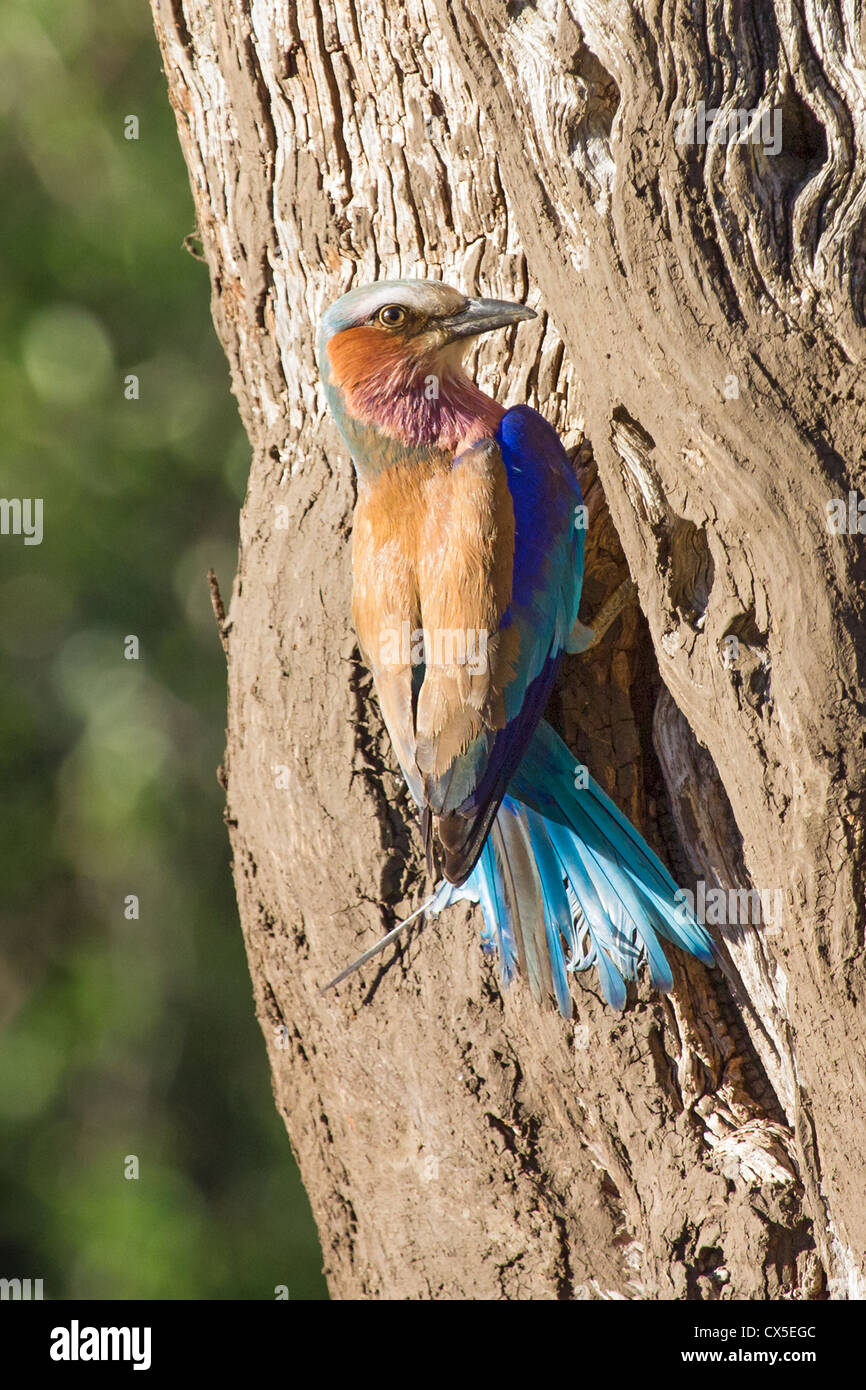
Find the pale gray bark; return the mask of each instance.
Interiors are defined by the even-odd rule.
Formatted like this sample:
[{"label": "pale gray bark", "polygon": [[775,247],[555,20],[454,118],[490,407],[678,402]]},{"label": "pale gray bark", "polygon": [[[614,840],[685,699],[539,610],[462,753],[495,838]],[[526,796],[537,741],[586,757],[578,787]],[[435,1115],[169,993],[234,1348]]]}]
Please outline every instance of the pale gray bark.
[{"label": "pale gray bark", "polygon": [[[284,0],[152,0],[213,288],[213,311],[254,455],[228,630],[229,706],[227,797],[241,918],[277,1095],[319,1224],[331,1290],[339,1297],[862,1297],[866,1284],[864,1176],[863,537],[828,534],[825,502],[863,484],[864,64],[853,2],[747,7],[596,0],[530,3],[286,4]],[[312,355],[316,317],[344,288],[389,274],[428,276],[539,307],[539,320],[478,353],[478,381],[505,401],[537,404],[577,448],[593,512],[584,621],[629,570],[640,598],[588,660],[568,660],[551,717],[683,878],[784,893],[782,924],[727,932],[739,1003],[721,975],[679,957],[671,999],[641,990],[622,1018],[601,1005],[592,979],[578,980],[575,1024],[539,1012],[519,985],[503,999],[467,912],[453,911],[334,996],[317,988],[419,899],[425,888],[416,831],[350,631],[348,538],[354,497],[350,466],[325,410]],[[679,110],[781,110],[783,146],[677,144]]]}]

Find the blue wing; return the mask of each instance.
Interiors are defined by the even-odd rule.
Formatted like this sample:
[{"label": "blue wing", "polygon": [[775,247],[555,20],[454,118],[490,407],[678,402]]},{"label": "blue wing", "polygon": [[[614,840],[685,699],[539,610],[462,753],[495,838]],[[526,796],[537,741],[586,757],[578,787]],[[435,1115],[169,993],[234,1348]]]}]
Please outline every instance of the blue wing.
[{"label": "blue wing", "polygon": [[505,413],[496,434],[514,510],[515,534],[511,601],[503,614],[499,632],[509,638],[512,670],[503,688],[504,725],[481,736],[454,764],[448,786],[457,789],[460,799],[445,797],[438,811],[437,830],[445,852],[445,875],[454,883],[463,883],[478,858],[509,783],[518,766],[547,703],[565,644],[577,618],[583,574],[585,530],[582,523],[582,495],[557,432],[532,408],[518,405]]}]

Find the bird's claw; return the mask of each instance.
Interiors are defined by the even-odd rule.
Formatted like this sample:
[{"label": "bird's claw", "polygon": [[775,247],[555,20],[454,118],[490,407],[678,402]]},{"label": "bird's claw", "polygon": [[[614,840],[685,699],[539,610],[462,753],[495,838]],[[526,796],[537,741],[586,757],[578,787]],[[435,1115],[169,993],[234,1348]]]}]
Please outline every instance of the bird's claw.
[{"label": "bird's claw", "polygon": [[587,627],[578,620],[575,623],[564,650],[572,654],[588,651],[597,646],[609,628],[638,591],[632,578],[626,578],[604,603],[599,611],[591,628]]}]

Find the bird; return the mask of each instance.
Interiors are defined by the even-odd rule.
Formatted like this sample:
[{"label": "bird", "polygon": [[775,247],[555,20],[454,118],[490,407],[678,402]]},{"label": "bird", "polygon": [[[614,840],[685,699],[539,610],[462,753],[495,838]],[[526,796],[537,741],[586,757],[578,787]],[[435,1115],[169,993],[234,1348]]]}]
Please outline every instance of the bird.
[{"label": "bird", "polygon": [[643,963],[656,990],[670,991],[673,977],[660,938],[711,965],[718,960],[711,937],[689,912],[670,872],[542,716],[563,656],[590,647],[600,632],[578,621],[584,564],[585,512],[580,488],[559,435],[540,413],[524,403],[506,408],[478,387],[464,369],[465,350],[477,337],[537,317],[531,308],[504,299],[470,297],[436,279],[387,279],[350,289],[327,308],[318,322],[317,357],[325,397],[355,467],[356,499],[352,532],[353,620],[363,661],[369,669],[392,746],[418,813],[433,892],[420,907],[325,986],[329,990],[380,952],[415,919],[437,915],[457,900],[481,905],[483,949],[496,955],[503,988],[520,973],[538,1002],[573,1017],[569,975],[595,967],[603,999],[620,1011]]}]

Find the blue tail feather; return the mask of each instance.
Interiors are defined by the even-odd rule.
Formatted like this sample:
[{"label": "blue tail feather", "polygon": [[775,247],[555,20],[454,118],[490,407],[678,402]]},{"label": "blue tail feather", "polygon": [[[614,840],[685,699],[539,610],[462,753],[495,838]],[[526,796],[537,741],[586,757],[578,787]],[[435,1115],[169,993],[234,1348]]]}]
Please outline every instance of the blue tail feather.
[{"label": "blue tail feather", "polygon": [[574,934],[572,912],[559,864],[547,834],[543,817],[530,808],[524,808],[533,852],[538,869],[543,898],[544,916],[554,993],[560,1012],[566,1017],[572,1017],[572,1002],[567,979],[563,940],[571,942]]},{"label": "blue tail feather", "polygon": [[496,870],[492,846],[488,838],[472,877],[474,886],[481,906],[485,925],[482,942],[485,947],[496,951],[503,985],[507,987],[515,975],[517,963],[517,952],[501,888],[501,881]]},{"label": "blue tail feather", "polygon": [[504,799],[487,845],[460,893],[480,902],[485,920],[484,941],[497,947],[504,985],[514,976],[517,960],[528,973],[536,998],[541,990],[552,995],[561,1013],[570,1018],[572,1005],[566,973],[597,967],[603,996],[619,1010],[626,1005],[626,980],[636,979],[641,963],[646,960],[652,985],[662,991],[672,988],[672,975],[659,937],[674,943],[710,965],[716,960],[711,938],[679,902],[676,882],[641,836],[592,778],[586,787],[575,786],[575,759],[553,730],[542,721],[538,727]]}]

